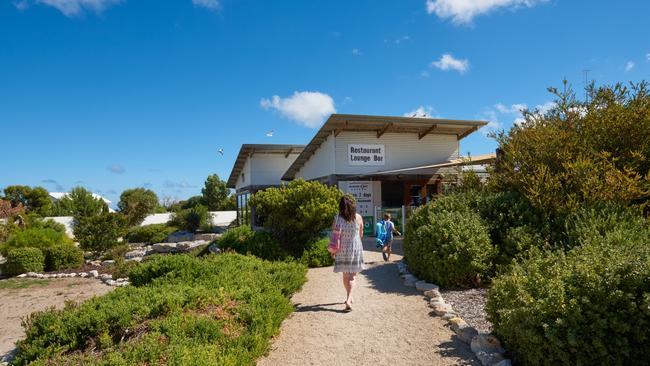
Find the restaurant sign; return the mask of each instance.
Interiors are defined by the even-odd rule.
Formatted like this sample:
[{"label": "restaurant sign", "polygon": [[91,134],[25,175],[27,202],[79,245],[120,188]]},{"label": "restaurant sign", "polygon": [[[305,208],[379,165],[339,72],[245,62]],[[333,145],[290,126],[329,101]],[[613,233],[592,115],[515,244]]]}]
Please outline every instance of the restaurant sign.
[{"label": "restaurant sign", "polygon": [[362,166],[381,166],[385,165],[385,145],[373,144],[348,144],[348,161],[349,165]]}]

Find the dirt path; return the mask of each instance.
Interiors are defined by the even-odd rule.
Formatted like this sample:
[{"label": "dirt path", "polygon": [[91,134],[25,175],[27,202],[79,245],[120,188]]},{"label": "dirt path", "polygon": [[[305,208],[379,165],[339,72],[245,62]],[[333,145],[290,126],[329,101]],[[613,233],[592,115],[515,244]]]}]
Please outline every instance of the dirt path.
[{"label": "dirt path", "polygon": [[[333,273],[331,267],[309,270],[307,284],[292,298],[297,310],[283,323],[280,335],[274,341],[269,355],[259,361],[258,365],[465,365],[480,365],[467,345],[457,339],[440,318],[431,316],[427,303],[420,292],[404,286],[395,263],[384,263],[380,254],[374,249],[371,240],[366,240],[364,258],[368,267],[357,279],[355,294],[355,309],[349,313],[342,312],[345,295],[341,275]],[[400,255],[394,255],[390,261],[402,259]],[[396,251],[401,252],[400,243],[396,241]]]},{"label": "dirt path", "polygon": [[0,320],[0,362],[14,349],[15,342],[25,336],[24,331],[21,325],[21,318],[33,312],[43,310],[53,306],[59,308],[63,307],[65,300],[82,301],[96,295],[102,295],[113,289],[97,280],[74,278],[45,280],[29,279],[18,279],[0,280],[0,299],[1,303]]}]

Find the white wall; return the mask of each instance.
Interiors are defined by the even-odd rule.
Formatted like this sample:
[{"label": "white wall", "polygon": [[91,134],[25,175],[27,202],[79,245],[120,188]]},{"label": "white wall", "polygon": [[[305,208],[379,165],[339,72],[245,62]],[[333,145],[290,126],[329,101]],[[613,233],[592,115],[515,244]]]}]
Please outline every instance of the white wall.
[{"label": "white wall", "polygon": [[[315,153],[296,174],[296,178],[313,179],[334,174],[364,174],[445,162],[458,155],[459,145],[456,135],[443,135],[429,134],[420,140],[416,133],[386,133],[378,139],[374,131],[361,132],[349,131],[343,131],[336,138],[331,134]],[[385,146],[385,165],[375,166],[369,166],[349,165],[348,158],[348,144],[379,144]]]},{"label": "white wall", "polygon": [[[458,154],[459,144],[456,135],[442,135],[430,134],[419,140],[416,133],[385,133],[381,138],[377,139],[376,132],[349,132],[343,131],[336,139],[335,143],[336,157],[336,174],[364,174],[382,171],[406,168],[449,161],[453,156]],[[385,144],[385,165],[377,166],[352,166],[348,164],[348,144]]]},{"label": "white wall", "polygon": [[251,179],[247,185],[279,185],[281,182],[281,177],[295,160],[298,157],[299,153],[293,153],[286,157],[284,153],[275,153],[271,154],[259,153],[255,153],[250,160],[251,162],[252,173],[250,175]]},{"label": "white wall", "polygon": [[[238,190],[241,188],[252,185],[251,184],[251,158],[247,158],[247,159],[239,174],[235,185],[235,189]],[[241,179],[244,178],[243,180]]]},{"label": "white wall", "polygon": [[333,135],[329,135],[327,138],[304,165],[296,174],[297,178],[301,177],[307,180],[318,178],[335,173],[334,156],[335,158],[334,151],[335,139]]}]

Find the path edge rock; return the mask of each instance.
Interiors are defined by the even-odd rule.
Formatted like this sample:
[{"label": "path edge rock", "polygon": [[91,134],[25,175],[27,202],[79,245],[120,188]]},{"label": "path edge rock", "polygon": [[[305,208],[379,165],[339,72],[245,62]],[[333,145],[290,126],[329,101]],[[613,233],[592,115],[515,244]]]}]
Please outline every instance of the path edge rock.
[{"label": "path edge rock", "polygon": [[511,366],[512,362],[504,356],[505,350],[498,339],[492,334],[479,332],[460,317],[450,304],[446,303],[439,290],[439,286],[420,280],[414,275],[409,272],[406,263],[402,262],[397,262],[400,277],[404,279],[404,285],[410,287],[414,287],[419,291],[423,292],[424,296],[428,298],[429,304],[433,311],[433,313],[447,321],[447,325],[454,331],[460,340],[469,345],[472,351],[483,366]]}]

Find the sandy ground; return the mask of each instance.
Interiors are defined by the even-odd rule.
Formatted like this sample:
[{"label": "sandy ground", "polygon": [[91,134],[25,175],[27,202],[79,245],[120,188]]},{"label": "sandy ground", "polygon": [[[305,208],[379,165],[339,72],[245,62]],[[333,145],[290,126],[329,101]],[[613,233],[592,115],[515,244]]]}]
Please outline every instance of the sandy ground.
[{"label": "sandy ground", "polygon": [[[480,365],[467,345],[458,340],[441,319],[430,315],[431,310],[420,292],[404,286],[395,263],[384,263],[371,240],[365,240],[364,258],[368,268],[358,276],[354,297],[354,310],[349,313],[343,312],[345,295],[341,275],[332,272],[332,267],[309,270],[307,284],[292,298],[297,310],[283,322],[280,334],[275,340],[267,357],[259,360],[259,365]],[[395,251],[401,254],[401,243],[397,239]],[[399,260],[402,256],[393,254],[391,261]]]},{"label": "sandy ground", "polygon": [[[5,287],[29,286],[24,288],[0,288],[0,360],[4,359],[14,348],[15,341],[24,338],[24,331],[21,325],[21,318],[33,312],[43,310],[53,306],[59,308],[63,307],[65,300],[82,301],[96,295],[101,295],[109,292],[112,288],[96,280],[76,278],[69,278],[65,279],[40,280],[32,279],[21,279],[1,280],[0,284],[5,283]],[[11,286],[6,286],[5,281],[11,281]]]}]

